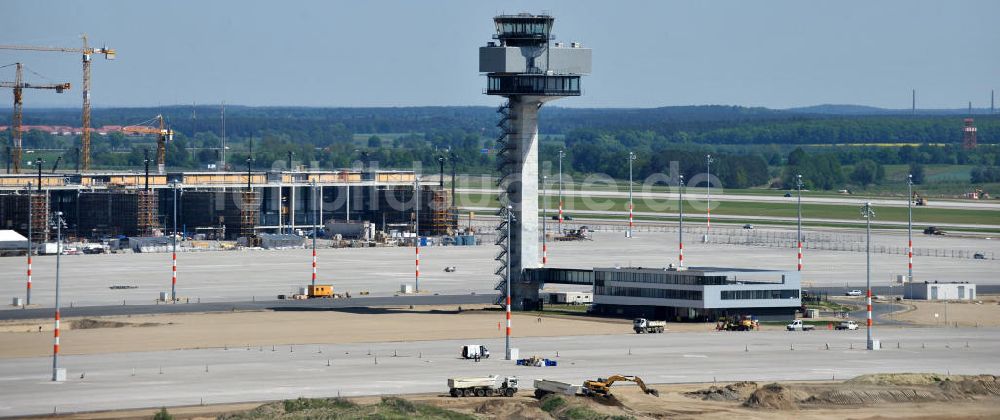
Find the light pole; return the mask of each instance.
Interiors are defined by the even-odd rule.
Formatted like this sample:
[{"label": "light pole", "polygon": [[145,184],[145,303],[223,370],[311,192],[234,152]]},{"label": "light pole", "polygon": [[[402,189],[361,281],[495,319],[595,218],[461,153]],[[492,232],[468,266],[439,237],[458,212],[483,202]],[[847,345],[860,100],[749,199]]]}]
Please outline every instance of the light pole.
[{"label": "light pole", "polygon": [[542,242],[542,266],[544,267],[547,263],[547,192],[547,184],[547,176],[543,175],[542,180],[542,196],[543,202],[542,206],[543,216],[543,221],[542,225],[543,229]]},{"label": "light pole", "polygon": [[55,288],[54,336],[53,349],[53,362],[52,381],[61,381],[65,380],[65,373],[60,374],[60,370],[58,366],[58,358],[60,342],[60,258],[63,248],[61,234],[61,230],[63,223],[62,212],[54,212],[54,222],[57,232],[57,246],[55,276],[56,281]]},{"label": "light pole", "polygon": [[908,204],[908,273],[907,280],[908,290],[912,293],[913,269],[913,253],[912,230],[912,203],[913,199],[912,190],[913,183],[912,174],[908,174],[908,194],[907,198]]},{"label": "light pole", "polygon": [[506,305],[506,324],[505,347],[505,360],[511,360],[511,349],[510,345],[511,327],[511,260],[510,256],[511,248],[511,226],[514,219],[512,206],[508,205],[506,210],[506,217],[507,221],[506,226],[507,232],[506,244],[507,248],[506,269],[505,289]]},{"label": "light pole", "polygon": [[172,247],[172,269],[171,292],[171,299],[172,303],[176,302],[177,260],[177,183],[176,180],[173,184],[173,224]]},{"label": "light pole", "polygon": [[802,174],[796,175],[797,199],[797,247],[798,251],[797,256],[797,271],[802,271],[802,263],[803,259],[802,254],[802,234],[801,229],[802,219],[801,200],[802,178]]},{"label": "light pole", "polygon": [[420,241],[419,222],[420,200],[420,193],[419,176],[415,176],[414,190],[415,214],[414,212],[415,240],[414,242],[415,246],[415,292],[419,292],[419,278],[420,272],[419,268],[420,260]]},{"label": "light pole", "polygon": [[316,191],[317,185],[316,180],[312,180],[312,200],[314,209],[314,213],[312,235],[312,279],[311,285],[315,288],[317,276],[317,243],[318,229],[317,220],[320,216],[317,203],[317,195]]},{"label": "light pole", "polygon": [[706,154],[706,162],[707,172],[708,176],[706,180],[707,196],[707,201],[706,212],[707,218],[706,229],[706,233],[703,238],[703,242],[707,243],[710,232],[711,226],[711,164],[713,160],[710,154]]},{"label": "light pole", "polygon": [[636,158],[636,155],[630,151],[628,156],[629,168],[629,202],[628,207],[629,213],[628,215],[629,221],[626,237],[630,239],[633,235],[633,213],[634,209],[633,198],[633,162]]},{"label": "light pole", "polygon": [[559,196],[558,219],[558,230],[559,234],[563,234],[563,187],[562,164],[563,158],[565,154],[563,150],[560,150],[558,154],[558,164],[559,174],[558,178],[559,186]]},{"label": "light pole", "polygon": [[28,215],[29,219],[28,228],[28,242],[27,265],[26,303],[24,307],[31,306],[32,276],[32,262],[33,244],[32,240],[33,232],[33,197],[31,192],[32,186],[29,181],[27,190],[28,206]]},{"label": "light pole", "polygon": [[679,227],[678,231],[679,237],[679,268],[683,268],[683,196],[684,180],[684,176],[681,174],[678,181],[678,193],[679,215]]},{"label": "light pole", "polygon": [[866,202],[861,210],[862,217],[866,218],[866,281],[867,329],[867,344],[866,348],[869,350],[878,350],[880,347],[879,343],[872,338],[872,329],[873,325],[872,310],[872,293],[870,280],[871,274],[871,260],[870,256],[871,234],[871,219],[876,216],[870,202]]}]

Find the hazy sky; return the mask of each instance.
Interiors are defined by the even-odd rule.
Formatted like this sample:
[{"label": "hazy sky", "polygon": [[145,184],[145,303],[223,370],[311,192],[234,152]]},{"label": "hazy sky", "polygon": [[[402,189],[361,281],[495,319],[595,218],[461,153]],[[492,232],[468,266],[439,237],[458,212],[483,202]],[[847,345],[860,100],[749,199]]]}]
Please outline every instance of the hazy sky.
[{"label": "hazy sky", "polygon": [[[1000,1],[854,1],[491,1],[177,1],[5,1],[0,19],[0,44],[79,46],[78,34],[87,32],[93,44],[118,48],[118,60],[94,59],[92,100],[95,106],[135,106],[225,102],[248,105],[361,106],[494,105],[500,100],[481,94],[486,79],[477,72],[477,48],[491,39],[493,14],[548,11],[556,16],[554,33],[560,41],[578,41],[594,50],[593,74],[583,81],[584,97],[560,100],[557,105],[572,107],[644,107],[697,104],[727,104],[781,108],[827,103],[848,103],[908,109],[911,88],[917,88],[919,108],[960,108],[972,99],[976,106],[989,107],[989,89],[1000,89]],[[79,106],[81,79],[79,55],[0,50],[0,66],[19,61],[50,80],[73,82],[73,91],[60,95],[43,91],[26,92],[26,106]],[[0,80],[14,80],[13,67],[0,69]],[[29,81],[46,81],[29,73]]]}]

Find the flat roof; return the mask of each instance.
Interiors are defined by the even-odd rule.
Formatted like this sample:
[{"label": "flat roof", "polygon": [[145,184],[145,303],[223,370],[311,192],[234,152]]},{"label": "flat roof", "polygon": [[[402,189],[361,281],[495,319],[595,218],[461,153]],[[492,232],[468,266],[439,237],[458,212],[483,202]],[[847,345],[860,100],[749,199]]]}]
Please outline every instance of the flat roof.
[{"label": "flat roof", "polygon": [[669,272],[670,273],[690,273],[695,274],[719,272],[768,273],[788,272],[793,270],[765,269],[743,268],[721,267],[689,267],[679,270],[663,267],[596,267],[592,270],[611,271],[618,271],[623,270],[644,272],[657,273]]}]

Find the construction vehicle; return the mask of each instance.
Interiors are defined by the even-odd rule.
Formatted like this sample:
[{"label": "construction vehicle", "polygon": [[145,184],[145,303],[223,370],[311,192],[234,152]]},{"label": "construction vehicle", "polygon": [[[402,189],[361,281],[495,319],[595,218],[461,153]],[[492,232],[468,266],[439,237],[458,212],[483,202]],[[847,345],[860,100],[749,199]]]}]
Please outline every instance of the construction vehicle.
[{"label": "construction vehicle", "polygon": [[308,286],[307,298],[332,298],[336,297],[333,291],[332,285],[322,285],[318,284]]},{"label": "construction vehicle", "polygon": [[919,206],[925,206],[929,203],[928,202],[927,198],[919,194],[918,192],[914,191],[913,193],[912,200],[914,205]]},{"label": "construction vehicle", "polygon": [[543,398],[546,395],[552,394],[573,395],[580,395],[582,390],[582,385],[575,385],[563,382],[543,379],[539,380],[537,378],[534,382],[534,396],[539,399]]},{"label": "construction vehicle", "polygon": [[469,397],[473,396],[482,397],[491,397],[496,396],[513,397],[518,390],[518,380],[516,376],[501,377],[494,375],[485,377],[448,378],[447,383],[449,388],[449,392],[452,397]]},{"label": "construction vehicle", "polygon": [[610,387],[616,382],[624,381],[635,382],[644,393],[658,397],[659,393],[656,389],[648,388],[642,380],[642,379],[636,376],[614,375],[607,378],[599,378],[596,380],[587,380],[583,382],[583,395],[606,398],[611,397]]},{"label": "construction vehicle", "polygon": [[567,230],[565,235],[560,236],[556,236],[554,239],[557,241],[569,241],[588,240],[592,240],[588,226],[581,226],[577,229],[571,229]]},{"label": "construction vehicle", "polygon": [[666,325],[666,321],[651,321],[644,318],[636,318],[633,322],[633,327],[634,331],[638,334],[645,333],[660,333],[664,332]]},{"label": "construction vehicle", "polygon": [[935,235],[942,236],[946,235],[946,232],[940,229],[935,226],[929,226],[922,231],[926,235]]},{"label": "construction vehicle", "polygon": [[757,328],[757,324],[750,315],[743,315],[745,316],[725,317],[719,318],[716,326],[716,330],[723,331],[751,331]]},{"label": "construction vehicle", "polygon": [[[122,127],[122,132],[127,135],[140,135],[153,134],[158,135],[156,156],[157,168],[159,174],[165,174],[165,163],[166,143],[173,140],[174,132],[166,126],[165,118],[161,115],[155,117],[142,123]],[[158,126],[152,126],[153,122],[158,122]]]},{"label": "construction vehicle", "polygon": [[461,357],[465,359],[489,358],[490,354],[488,349],[483,345],[463,345],[461,352]]},{"label": "construction vehicle", "polygon": [[62,93],[71,87],[70,83],[49,84],[41,85],[24,82],[23,71],[23,65],[15,62],[16,68],[15,82],[0,82],[0,87],[13,89],[13,119],[11,139],[11,158],[13,173],[20,173],[23,152],[22,139],[23,97],[22,89],[49,89],[54,90],[58,93]]},{"label": "construction vehicle", "polygon": [[0,50],[40,51],[57,52],[76,54],[82,54],[83,72],[83,86],[82,95],[83,99],[82,116],[82,133],[81,144],[82,152],[80,158],[83,171],[90,171],[90,157],[91,131],[90,126],[91,112],[90,95],[91,77],[91,55],[96,54],[103,54],[106,60],[114,60],[116,56],[116,50],[107,47],[93,48],[89,46],[87,35],[81,35],[83,48],[68,48],[41,46],[0,45]]}]

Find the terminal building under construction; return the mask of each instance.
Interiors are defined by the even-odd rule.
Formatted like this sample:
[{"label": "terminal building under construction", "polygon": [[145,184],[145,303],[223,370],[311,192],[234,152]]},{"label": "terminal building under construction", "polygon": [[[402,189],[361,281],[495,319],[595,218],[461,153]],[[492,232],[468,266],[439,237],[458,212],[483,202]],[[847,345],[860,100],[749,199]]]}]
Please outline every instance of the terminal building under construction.
[{"label": "terminal building under construction", "polygon": [[[68,237],[95,240],[112,237],[142,237],[162,235],[172,230],[175,204],[177,217],[177,230],[188,235],[203,234],[208,238],[233,240],[263,233],[292,232],[296,229],[309,230],[328,221],[369,221],[381,228],[388,226],[403,226],[402,230],[412,230],[415,215],[419,214],[420,235],[448,234],[455,226],[454,205],[448,190],[437,185],[419,186],[420,197],[413,196],[418,187],[415,173],[410,171],[389,171],[341,170],[336,171],[206,172],[181,172],[151,175],[128,173],[42,174],[0,175],[0,229],[12,229],[40,243],[50,240],[50,216],[55,212],[62,212]],[[414,211],[419,202],[420,212]]]}]

